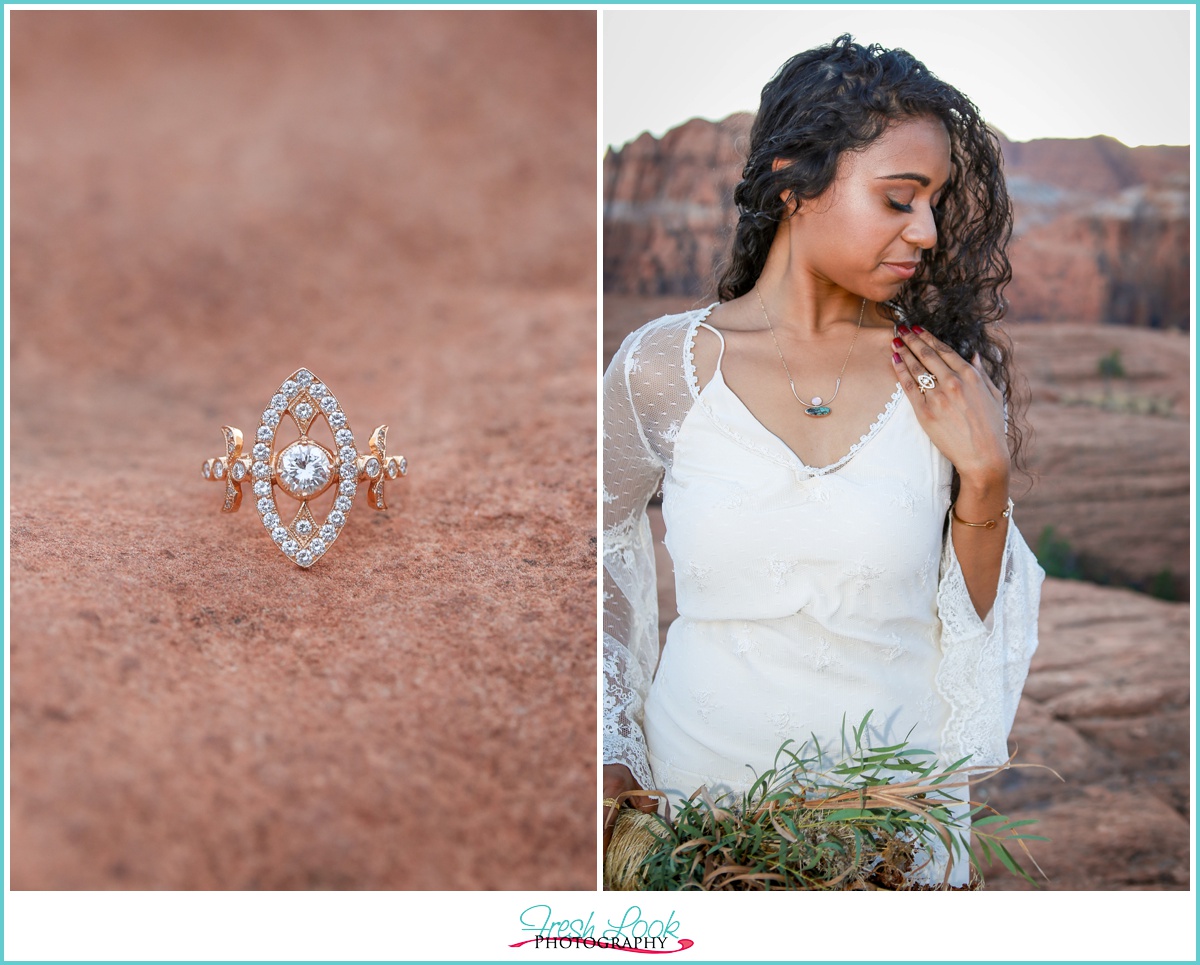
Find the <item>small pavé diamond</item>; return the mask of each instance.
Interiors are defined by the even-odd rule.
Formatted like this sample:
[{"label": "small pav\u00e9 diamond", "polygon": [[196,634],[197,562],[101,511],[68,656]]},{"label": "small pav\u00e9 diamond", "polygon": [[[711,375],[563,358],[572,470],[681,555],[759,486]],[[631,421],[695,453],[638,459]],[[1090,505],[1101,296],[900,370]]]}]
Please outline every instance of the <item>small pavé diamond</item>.
[{"label": "small pav\u00e9 diamond", "polygon": [[270,512],[263,516],[263,524],[269,529],[273,529],[281,524],[280,517],[274,512]]},{"label": "small pav\u00e9 diamond", "polygon": [[261,421],[265,424],[273,427],[277,426],[280,420],[280,412],[273,408],[267,408],[263,413]]},{"label": "small pav\u00e9 diamond", "polygon": [[245,478],[247,470],[245,464],[239,460],[234,462],[230,469],[230,474],[234,480],[239,482]]},{"label": "small pav\u00e9 diamond", "polygon": [[217,479],[223,478],[225,474],[225,465],[223,461],[218,460],[213,463],[213,477]]},{"label": "small pav\u00e9 diamond", "polygon": [[306,402],[302,402],[297,405],[294,410],[296,418],[302,422],[306,422],[312,418],[314,411],[312,406]]},{"label": "small pav\u00e9 diamond", "polygon": [[345,516],[340,510],[334,510],[329,514],[328,521],[334,526],[340,528],[345,522]]},{"label": "small pav\u00e9 diamond", "polygon": [[297,442],[286,448],[278,458],[277,480],[289,493],[301,497],[307,497],[323,489],[328,482],[332,472],[332,466],[328,451],[313,443]]},{"label": "small pav\u00e9 diamond", "polygon": [[303,566],[307,566],[311,565],[314,559],[312,552],[307,549],[299,551],[296,555],[296,562]]},{"label": "small pav\u00e9 diamond", "polygon": [[203,478],[207,479],[211,479],[211,465],[207,460],[202,467],[202,472]]},{"label": "small pav\u00e9 diamond", "polygon": [[346,462],[341,464],[340,469],[340,474],[343,479],[353,479],[358,477],[357,462]]},{"label": "small pav\u00e9 diamond", "polygon": [[271,534],[272,539],[278,544],[282,544],[284,540],[288,537],[288,532],[286,528],[282,526],[277,526],[272,529]]},{"label": "small pav\u00e9 diamond", "polygon": [[343,412],[339,410],[328,416],[328,422],[335,430],[340,429],[346,426],[346,418]]},{"label": "small pav\u00e9 diamond", "polygon": [[302,519],[296,522],[295,527],[297,534],[305,536],[311,533],[313,529],[313,525],[312,522],[306,519]]},{"label": "small pav\u00e9 diamond", "polygon": [[271,484],[269,480],[257,480],[254,484],[253,491],[256,496],[266,496],[271,494]]},{"label": "small pav\u00e9 diamond", "polygon": [[270,447],[263,443],[257,443],[252,450],[252,455],[255,460],[264,462],[269,458],[270,452]]},{"label": "small pav\u00e9 diamond", "polygon": [[283,552],[290,557],[294,557],[299,549],[298,543],[293,539],[286,539],[281,545]]},{"label": "small pav\u00e9 diamond", "polygon": [[269,426],[263,425],[258,428],[256,436],[259,442],[268,443],[273,440],[274,434],[274,430]]},{"label": "small pav\u00e9 diamond", "polygon": [[406,457],[401,456],[398,464],[400,475],[404,476],[407,472],[407,462]]},{"label": "small pav\u00e9 diamond", "polygon": [[296,381],[301,386],[307,386],[313,382],[314,378],[312,374],[307,369],[300,369],[296,375]]},{"label": "small pav\u00e9 diamond", "polygon": [[264,515],[273,512],[275,509],[273,499],[269,496],[258,499],[257,506],[259,512]]},{"label": "small pav\u00e9 diamond", "polygon": [[337,409],[337,400],[333,396],[327,395],[320,400],[320,408],[328,415]]},{"label": "small pav\u00e9 diamond", "polygon": [[281,385],[281,393],[289,400],[294,398],[299,393],[299,386],[296,381],[288,380]]},{"label": "small pav\u00e9 diamond", "polygon": [[287,407],[287,398],[281,393],[276,393],[271,400],[271,408],[281,412]]},{"label": "small pav\u00e9 diamond", "polygon": [[343,463],[351,463],[356,461],[358,454],[356,448],[352,446],[345,446],[339,450],[339,456]]},{"label": "small pav\u00e9 diamond", "polygon": [[265,462],[254,462],[252,469],[252,473],[255,478],[261,480],[269,480],[271,475],[270,465]]},{"label": "small pav\u00e9 diamond", "polygon": [[380,464],[377,458],[373,456],[368,458],[364,467],[366,472],[369,477],[374,478],[378,476],[380,472]]},{"label": "small pav\u00e9 diamond", "polygon": [[338,446],[347,446],[353,443],[353,434],[350,429],[343,428],[338,430],[335,435],[335,439]]},{"label": "small pav\u00e9 diamond", "polygon": [[356,492],[356,481],[352,478],[347,478],[342,480],[339,486],[339,491],[342,495],[353,496]]},{"label": "small pav\u00e9 diamond", "polygon": [[346,496],[339,495],[336,499],[334,505],[336,509],[345,512],[349,511],[352,507],[352,499]]},{"label": "small pav\u00e9 diamond", "polygon": [[327,394],[327,390],[324,384],[319,382],[315,382],[310,385],[308,390],[310,395],[315,399],[319,399]]},{"label": "small pav\u00e9 diamond", "polygon": [[335,539],[337,532],[336,528],[332,525],[327,523],[321,527],[319,532],[320,538],[327,542],[330,542]]},{"label": "small pav\u00e9 diamond", "polygon": [[309,543],[309,548],[314,557],[321,555],[325,549],[325,543],[320,537],[316,537]]}]

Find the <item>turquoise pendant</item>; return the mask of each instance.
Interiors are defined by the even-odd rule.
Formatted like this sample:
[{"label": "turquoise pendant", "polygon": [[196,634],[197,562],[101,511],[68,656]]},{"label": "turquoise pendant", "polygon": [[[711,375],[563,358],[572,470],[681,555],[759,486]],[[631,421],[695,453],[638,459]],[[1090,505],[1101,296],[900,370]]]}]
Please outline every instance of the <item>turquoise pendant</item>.
[{"label": "turquoise pendant", "polygon": [[806,415],[814,417],[823,417],[829,415],[831,412],[831,408],[826,405],[814,405],[808,407],[804,410]]}]

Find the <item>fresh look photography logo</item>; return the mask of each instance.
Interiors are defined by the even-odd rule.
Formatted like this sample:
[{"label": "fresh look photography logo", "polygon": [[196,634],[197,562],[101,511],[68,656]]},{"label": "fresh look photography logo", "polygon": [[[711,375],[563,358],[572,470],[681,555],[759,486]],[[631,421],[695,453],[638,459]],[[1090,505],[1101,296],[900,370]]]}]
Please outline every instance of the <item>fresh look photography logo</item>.
[{"label": "fresh look photography logo", "polygon": [[536,904],[528,907],[519,914],[520,930],[535,936],[510,945],[514,948],[530,946],[535,949],[584,948],[614,949],[646,954],[666,954],[683,951],[691,947],[695,942],[679,935],[680,923],[672,909],[666,919],[643,917],[641,906],[631,905],[617,920],[609,919],[598,923],[596,912],[589,911],[586,918],[557,918],[549,904]]}]

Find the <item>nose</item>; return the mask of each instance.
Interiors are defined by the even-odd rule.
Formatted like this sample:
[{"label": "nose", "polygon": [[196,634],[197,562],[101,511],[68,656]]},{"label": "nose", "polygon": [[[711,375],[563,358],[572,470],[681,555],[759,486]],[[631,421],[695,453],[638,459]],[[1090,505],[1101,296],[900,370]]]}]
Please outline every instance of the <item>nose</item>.
[{"label": "nose", "polygon": [[904,241],[922,249],[929,250],[935,246],[937,238],[937,230],[932,208],[928,207],[914,207],[913,215],[902,232],[901,236]]}]

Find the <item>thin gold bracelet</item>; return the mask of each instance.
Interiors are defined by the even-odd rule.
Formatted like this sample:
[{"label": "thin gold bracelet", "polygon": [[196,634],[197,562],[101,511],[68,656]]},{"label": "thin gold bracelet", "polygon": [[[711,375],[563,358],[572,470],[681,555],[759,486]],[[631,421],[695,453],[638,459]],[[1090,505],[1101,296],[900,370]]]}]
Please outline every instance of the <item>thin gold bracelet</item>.
[{"label": "thin gold bracelet", "polygon": [[[952,518],[957,522],[968,527],[977,528],[993,529],[997,524],[997,520],[993,518],[982,522],[969,522],[960,518],[956,512],[956,504],[952,504],[951,509]],[[1014,505],[1012,499],[1008,497],[1006,509],[1001,513],[1001,519],[1006,519],[1010,518]]]}]

